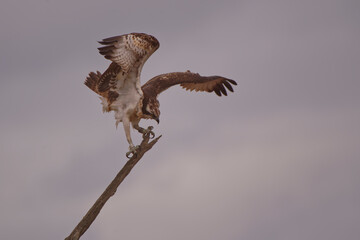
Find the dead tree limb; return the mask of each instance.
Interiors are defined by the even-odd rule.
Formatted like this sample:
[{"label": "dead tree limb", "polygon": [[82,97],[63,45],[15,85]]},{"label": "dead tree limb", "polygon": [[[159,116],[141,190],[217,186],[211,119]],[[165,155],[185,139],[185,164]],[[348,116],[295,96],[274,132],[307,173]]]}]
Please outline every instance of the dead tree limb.
[{"label": "dead tree limb", "polygon": [[103,207],[110,197],[114,195],[118,187],[125,178],[130,172],[132,169],[147,151],[151,149],[155,143],[159,140],[160,136],[150,142],[149,141],[150,136],[145,136],[142,141],[136,155],[131,157],[120,171],[102,194],[97,200],[67,238],[64,240],[78,240],[87,230],[100,212]]}]

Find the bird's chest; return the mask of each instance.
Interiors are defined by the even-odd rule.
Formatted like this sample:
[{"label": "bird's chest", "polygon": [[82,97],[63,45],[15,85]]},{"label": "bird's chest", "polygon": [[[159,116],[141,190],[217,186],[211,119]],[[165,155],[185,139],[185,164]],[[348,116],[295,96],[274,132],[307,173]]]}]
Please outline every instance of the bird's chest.
[{"label": "bird's chest", "polygon": [[132,70],[122,82],[120,87],[118,87],[116,91],[118,95],[117,99],[111,104],[111,109],[119,113],[120,114],[124,114],[129,116],[137,113],[141,108],[141,104],[143,96],[143,92],[142,92],[138,79],[137,81],[138,76],[136,71]]},{"label": "bird's chest", "polygon": [[121,110],[123,111],[128,110],[133,110],[136,108],[140,101],[142,97],[135,89],[131,89],[130,91],[126,91],[122,92],[123,91],[118,91],[119,96],[118,97],[111,105],[111,108],[118,111]]}]

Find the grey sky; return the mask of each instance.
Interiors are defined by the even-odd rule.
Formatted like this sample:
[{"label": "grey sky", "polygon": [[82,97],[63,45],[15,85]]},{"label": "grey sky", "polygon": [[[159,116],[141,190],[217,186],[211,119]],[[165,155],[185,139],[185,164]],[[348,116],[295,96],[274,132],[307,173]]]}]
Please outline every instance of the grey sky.
[{"label": "grey sky", "polygon": [[[0,200],[0,239],[62,239],[66,237],[124,164],[127,145],[122,128],[116,130],[113,114],[102,114],[99,98],[82,84],[89,71],[104,71],[109,63],[97,51],[97,41],[107,37],[132,32],[144,32],[154,35],[160,42],[160,47],[143,67],[142,83],[160,73],[190,70],[205,75],[221,75],[235,80],[239,83],[232,95],[220,98],[213,94],[187,92],[178,87],[171,88],[160,96],[161,124],[157,126],[154,121],[142,121],[141,126],[154,125],[156,133],[164,135],[157,145],[148,153],[120,187],[115,196],[108,202],[83,239],[224,239],[228,240],[289,239],[358,239],[360,216],[360,153],[359,149],[360,137],[360,67],[360,3],[354,0],[256,1],[63,1],[44,0],[24,1],[2,0],[0,10],[1,45],[0,50]],[[133,131],[134,142],[140,143],[140,136]]]}]

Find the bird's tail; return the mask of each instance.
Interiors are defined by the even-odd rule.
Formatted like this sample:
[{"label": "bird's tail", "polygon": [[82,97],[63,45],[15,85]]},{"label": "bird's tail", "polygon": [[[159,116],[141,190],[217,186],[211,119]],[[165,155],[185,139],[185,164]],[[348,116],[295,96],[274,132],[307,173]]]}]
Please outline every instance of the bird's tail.
[{"label": "bird's tail", "polygon": [[94,72],[90,72],[89,75],[86,79],[84,83],[84,84],[96,93],[100,94],[99,93],[97,89],[97,86],[99,82],[100,78],[102,74],[98,71],[96,73]]}]

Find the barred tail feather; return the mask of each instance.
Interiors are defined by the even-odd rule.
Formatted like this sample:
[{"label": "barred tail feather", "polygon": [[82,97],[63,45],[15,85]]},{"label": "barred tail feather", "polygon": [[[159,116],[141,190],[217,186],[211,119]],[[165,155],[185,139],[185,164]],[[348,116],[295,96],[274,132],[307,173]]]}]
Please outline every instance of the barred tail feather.
[{"label": "barred tail feather", "polygon": [[102,75],[98,70],[95,74],[95,72],[90,72],[89,75],[86,79],[84,83],[84,84],[96,93],[100,94],[99,93],[97,89],[98,84],[101,76]]}]

